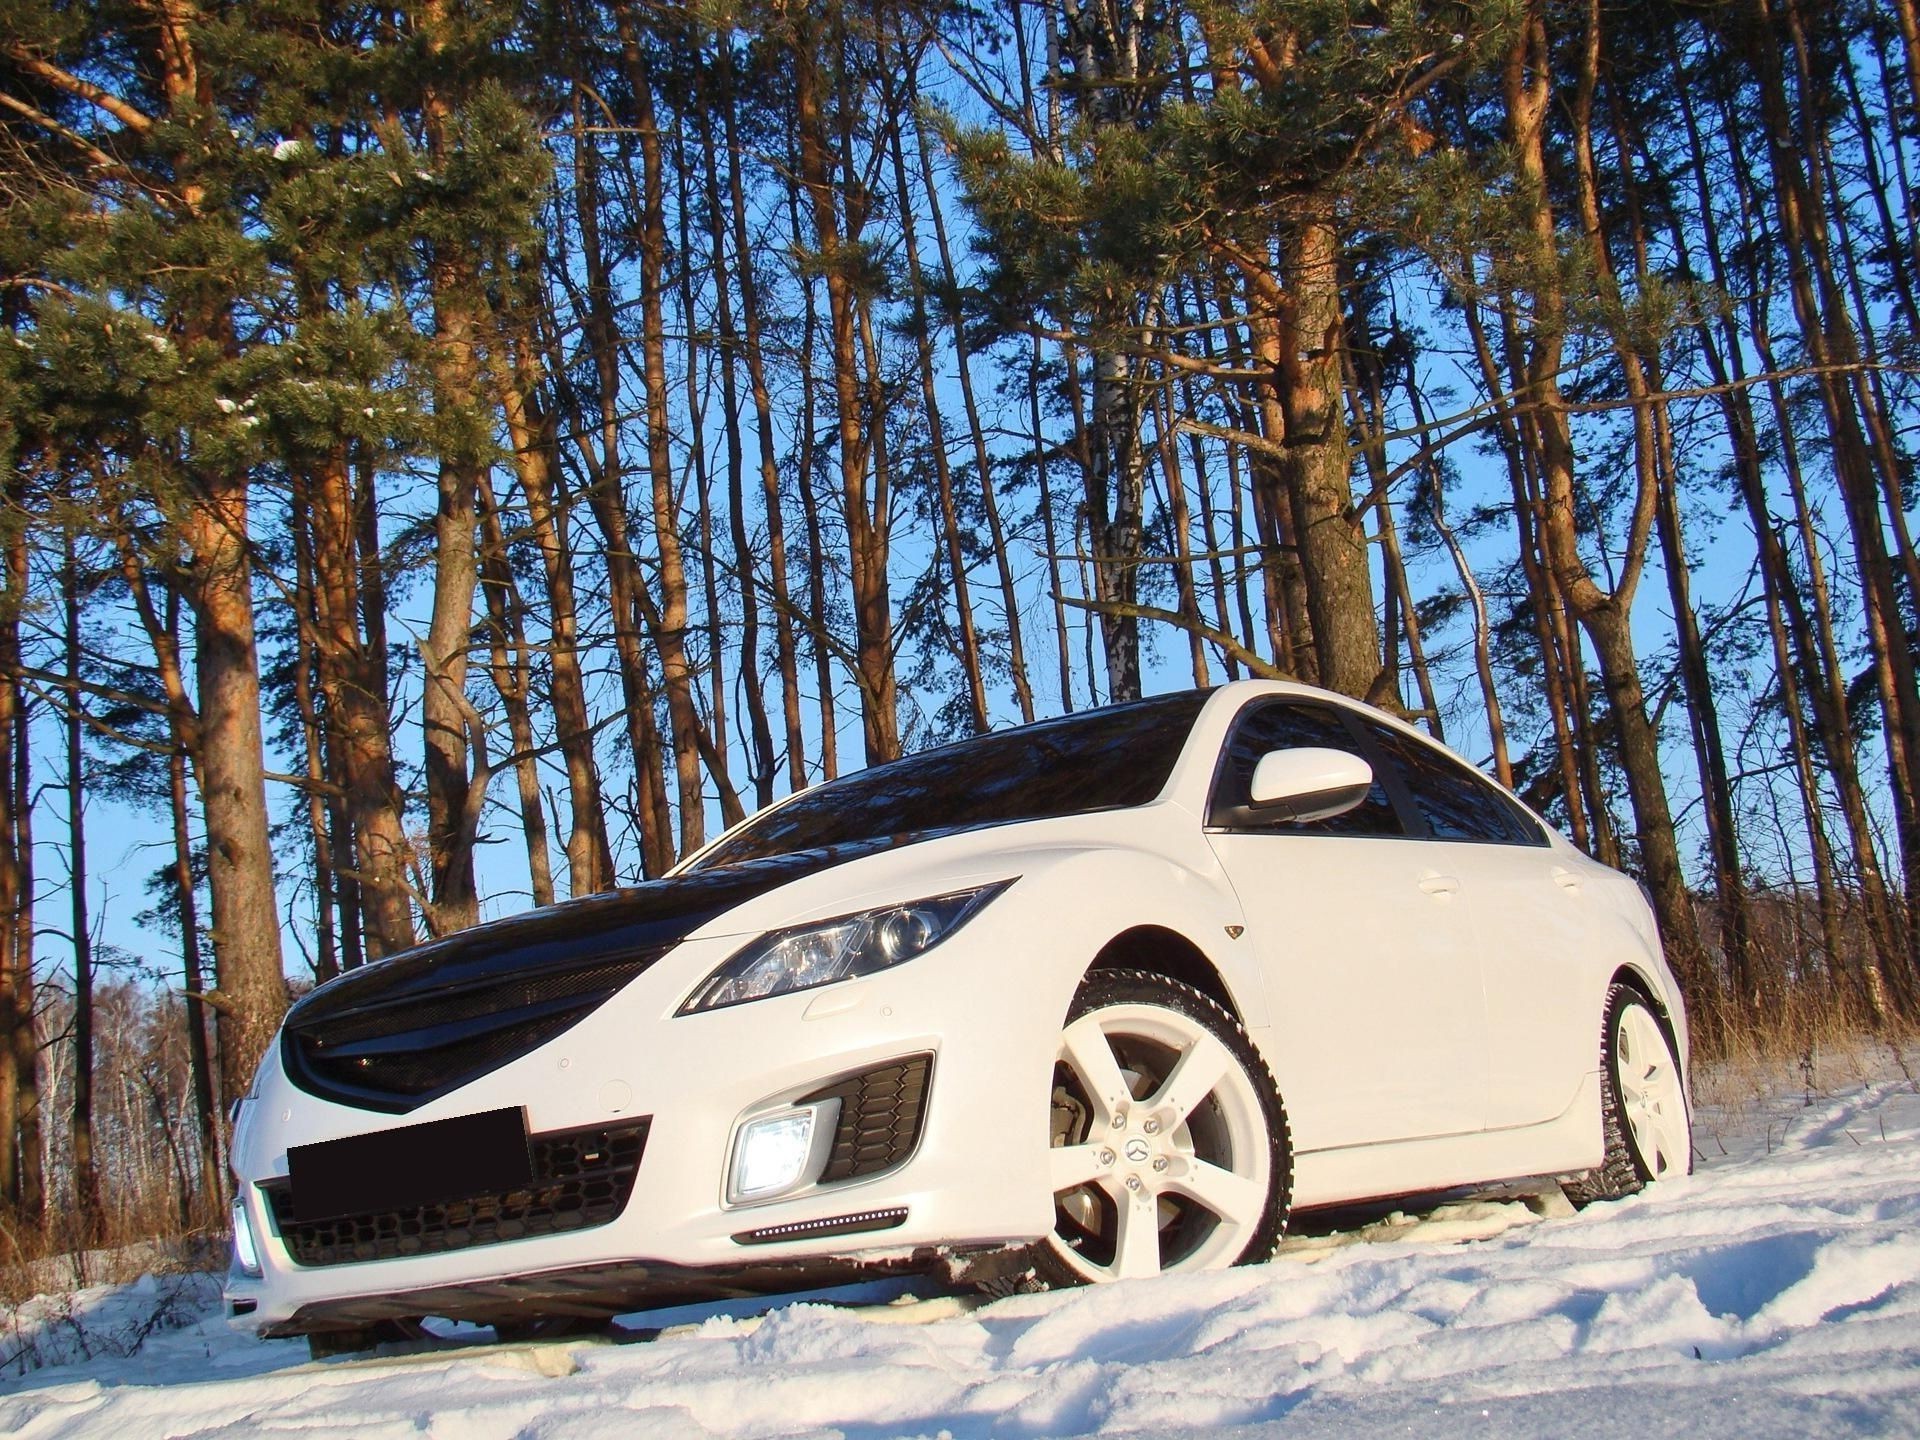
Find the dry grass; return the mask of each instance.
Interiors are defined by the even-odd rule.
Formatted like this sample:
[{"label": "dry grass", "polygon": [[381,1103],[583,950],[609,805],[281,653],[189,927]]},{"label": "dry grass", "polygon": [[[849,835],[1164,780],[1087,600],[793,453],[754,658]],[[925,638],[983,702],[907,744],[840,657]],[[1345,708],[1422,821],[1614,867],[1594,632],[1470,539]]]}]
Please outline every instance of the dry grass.
[{"label": "dry grass", "polygon": [[214,1270],[225,1266],[227,1242],[225,1207],[190,1201],[183,1211],[176,1194],[110,1198],[100,1226],[89,1235],[69,1207],[56,1205],[41,1225],[25,1224],[18,1216],[0,1212],[0,1305],[15,1305],[37,1294],[84,1289],[93,1285],[130,1283],[144,1275]]}]

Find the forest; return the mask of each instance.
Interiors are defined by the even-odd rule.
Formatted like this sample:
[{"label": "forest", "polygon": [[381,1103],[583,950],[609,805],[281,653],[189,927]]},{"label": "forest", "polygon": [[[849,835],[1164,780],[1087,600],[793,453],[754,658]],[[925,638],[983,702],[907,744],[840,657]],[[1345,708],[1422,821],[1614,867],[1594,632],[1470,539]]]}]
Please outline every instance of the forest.
[{"label": "forest", "polygon": [[1322,684],[1424,724],[1649,893],[1706,1054],[1920,1019],[1920,574],[1913,469],[1920,380],[1920,12],[1907,0],[423,0],[0,0],[0,1255],[219,1221],[223,1117],[300,989],[481,919],[658,876],[737,819],[804,785],[975,732],[1158,691],[1264,675]]}]

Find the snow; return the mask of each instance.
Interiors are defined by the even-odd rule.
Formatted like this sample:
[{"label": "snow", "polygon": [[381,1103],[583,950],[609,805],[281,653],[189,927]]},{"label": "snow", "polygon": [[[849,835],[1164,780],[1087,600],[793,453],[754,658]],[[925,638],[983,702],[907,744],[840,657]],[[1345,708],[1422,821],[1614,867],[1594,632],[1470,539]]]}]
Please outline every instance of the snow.
[{"label": "snow", "polygon": [[[501,1345],[469,1326],[431,1350],[311,1363],[301,1342],[255,1342],[227,1330],[209,1277],[163,1277],[38,1299],[0,1317],[0,1434],[35,1440],[59,1436],[431,1437],[435,1440],[611,1440],[615,1437],[814,1437],[1259,1436],[1787,1437],[1920,1434],[1920,1094],[1889,1066],[1885,1076],[1807,1098],[1794,1094],[1701,1109],[1698,1174],[1576,1215],[1558,1197],[1495,1193],[1423,1210],[1361,1216],[1338,1232],[1299,1235],[1267,1266],[984,1303],[958,1295],[849,1306],[789,1301],[758,1317],[740,1303],[629,1318],[658,1339]],[[5,1359],[25,1347],[40,1369]]]}]

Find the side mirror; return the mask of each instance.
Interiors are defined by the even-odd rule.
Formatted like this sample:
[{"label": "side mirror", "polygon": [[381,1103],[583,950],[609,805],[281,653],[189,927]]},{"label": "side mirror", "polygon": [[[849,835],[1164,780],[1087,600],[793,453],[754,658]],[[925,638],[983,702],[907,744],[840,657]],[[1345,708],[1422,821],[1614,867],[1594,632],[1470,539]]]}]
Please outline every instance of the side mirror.
[{"label": "side mirror", "polygon": [[1254,817],[1302,822],[1334,817],[1354,808],[1367,798],[1374,776],[1368,761],[1345,751],[1315,746],[1269,752],[1258,761],[1251,780],[1249,810]]}]

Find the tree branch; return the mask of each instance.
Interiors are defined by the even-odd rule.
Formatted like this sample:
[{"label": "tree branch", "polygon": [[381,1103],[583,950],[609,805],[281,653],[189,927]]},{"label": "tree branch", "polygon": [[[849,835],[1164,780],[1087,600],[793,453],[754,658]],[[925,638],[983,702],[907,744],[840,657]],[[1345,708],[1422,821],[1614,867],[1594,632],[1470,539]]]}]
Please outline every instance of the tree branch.
[{"label": "tree branch", "polygon": [[1206,639],[1245,666],[1257,677],[1272,679],[1290,678],[1271,662],[1226,633],[1212,628],[1199,621],[1161,608],[1130,602],[1107,600],[1090,600],[1060,595],[1055,597],[1068,606],[1099,613],[1166,623]]},{"label": "tree branch", "polygon": [[87,102],[136,133],[144,135],[154,127],[154,119],[120,97],[33,54],[17,43],[6,45],[5,53],[26,72],[63,91]]}]

